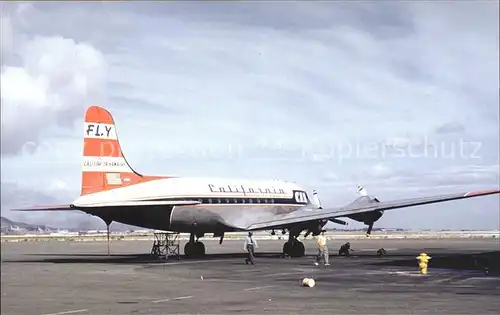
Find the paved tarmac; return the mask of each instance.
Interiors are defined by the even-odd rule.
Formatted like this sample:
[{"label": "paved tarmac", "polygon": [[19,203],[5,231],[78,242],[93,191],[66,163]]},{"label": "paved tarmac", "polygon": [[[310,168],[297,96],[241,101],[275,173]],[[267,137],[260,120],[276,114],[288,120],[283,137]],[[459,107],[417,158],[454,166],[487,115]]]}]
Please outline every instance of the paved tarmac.
[{"label": "paved tarmac", "polygon": [[[354,251],[351,257],[337,257],[337,249],[343,241],[330,241],[330,267],[317,267],[313,265],[315,246],[312,241],[305,241],[308,257],[288,259],[280,257],[283,241],[260,241],[257,251],[257,265],[245,265],[242,241],[225,241],[221,246],[217,239],[204,241],[209,257],[202,259],[173,259],[166,262],[148,257],[152,242],[140,241],[116,241],[111,244],[112,256],[107,256],[106,242],[42,242],[2,243],[1,298],[1,315],[83,314],[328,314],[498,314],[500,307],[500,244],[498,239],[422,240],[351,240]],[[428,276],[419,276],[415,256],[422,251],[432,256]],[[315,278],[316,286],[312,288],[300,287],[301,280],[306,277]],[[388,251],[385,257],[376,257],[376,250],[383,247]]]}]

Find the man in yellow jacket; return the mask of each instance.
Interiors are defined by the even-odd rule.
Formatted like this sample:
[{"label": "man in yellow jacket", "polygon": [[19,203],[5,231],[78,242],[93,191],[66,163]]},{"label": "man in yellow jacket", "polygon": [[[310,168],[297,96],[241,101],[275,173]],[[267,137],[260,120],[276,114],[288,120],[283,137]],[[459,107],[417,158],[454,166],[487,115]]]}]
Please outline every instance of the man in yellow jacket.
[{"label": "man in yellow jacket", "polygon": [[323,257],[324,263],[325,266],[331,265],[329,263],[329,257],[328,248],[326,244],[327,239],[326,241],[325,233],[323,230],[316,238],[317,241],[318,253],[315,265],[318,266]]}]

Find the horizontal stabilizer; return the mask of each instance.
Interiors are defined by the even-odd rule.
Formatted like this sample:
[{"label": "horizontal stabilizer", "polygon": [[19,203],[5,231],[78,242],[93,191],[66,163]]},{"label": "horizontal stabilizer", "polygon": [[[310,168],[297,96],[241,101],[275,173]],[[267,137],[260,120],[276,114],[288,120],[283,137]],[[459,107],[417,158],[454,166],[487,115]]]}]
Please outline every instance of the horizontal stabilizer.
[{"label": "horizontal stabilizer", "polygon": [[62,205],[42,206],[34,206],[29,208],[11,209],[13,211],[75,211],[78,209],[74,209],[71,204],[67,204],[66,205]]}]

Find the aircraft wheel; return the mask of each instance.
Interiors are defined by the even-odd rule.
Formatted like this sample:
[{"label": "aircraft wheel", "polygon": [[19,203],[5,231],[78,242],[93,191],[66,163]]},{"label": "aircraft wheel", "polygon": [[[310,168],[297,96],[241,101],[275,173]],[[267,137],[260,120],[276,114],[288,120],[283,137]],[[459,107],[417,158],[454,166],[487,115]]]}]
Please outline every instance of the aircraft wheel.
[{"label": "aircraft wheel", "polygon": [[292,257],[303,257],[305,254],[305,247],[303,243],[299,241],[295,241],[297,242],[294,242],[292,250]]},{"label": "aircraft wheel", "polygon": [[198,241],[193,243],[191,242],[186,243],[184,250],[184,253],[186,257],[193,258],[203,257],[205,254],[205,247],[203,243]]},{"label": "aircraft wheel", "polygon": [[201,257],[205,256],[206,251],[203,243],[198,241],[199,242],[194,243],[195,247],[196,255],[196,257]]},{"label": "aircraft wheel", "polygon": [[303,243],[299,241],[295,240],[296,241],[290,241],[286,242],[283,246],[283,253],[292,257],[303,257],[305,254],[305,247]]},{"label": "aircraft wheel", "polygon": [[293,247],[292,242],[288,241],[284,243],[283,248],[283,254],[285,255],[292,256],[292,249]]},{"label": "aircraft wheel", "polygon": [[191,243],[189,242],[185,244],[184,251],[184,255],[187,257],[191,257],[193,254],[194,243]]}]

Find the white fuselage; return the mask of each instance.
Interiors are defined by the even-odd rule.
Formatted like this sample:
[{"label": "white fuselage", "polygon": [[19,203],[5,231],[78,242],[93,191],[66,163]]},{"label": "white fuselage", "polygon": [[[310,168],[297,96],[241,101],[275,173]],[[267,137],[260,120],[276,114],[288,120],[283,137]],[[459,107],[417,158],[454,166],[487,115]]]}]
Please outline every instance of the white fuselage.
[{"label": "white fuselage", "polygon": [[[304,189],[295,183],[276,180],[256,180],[213,178],[165,178],[81,196],[75,200],[75,204],[86,205],[97,203],[131,201],[135,200],[192,201],[200,202],[200,204],[184,206],[167,206],[154,211],[143,209],[121,209],[113,214],[113,221],[136,225],[139,220],[140,226],[159,229],[187,232],[194,223],[201,229],[207,232],[214,232],[237,226],[243,226],[247,219],[259,217],[270,217],[274,215],[291,212],[309,203],[309,199]],[[148,215],[144,211],[149,211]]]}]

